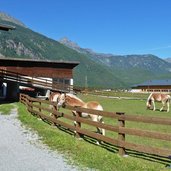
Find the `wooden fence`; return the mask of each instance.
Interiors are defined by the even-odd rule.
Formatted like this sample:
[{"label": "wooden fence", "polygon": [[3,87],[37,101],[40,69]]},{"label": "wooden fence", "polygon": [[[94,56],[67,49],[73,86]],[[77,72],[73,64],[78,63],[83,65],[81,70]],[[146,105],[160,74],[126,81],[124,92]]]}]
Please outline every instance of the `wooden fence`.
[{"label": "wooden fence", "polygon": [[[93,114],[98,115],[102,115],[105,119],[105,117],[110,118],[118,122],[116,126],[111,125],[111,124],[95,122],[88,119],[83,118],[78,115],[74,116],[65,112],[61,113],[61,112],[50,109],[49,106],[50,105],[56,106],[56,103],[29,97],[28,95],[21,94],[19,100],[27,106],[28,111],[49,122],[55,125],[62,126],[72,131],[76,131],[77,138],[82,135],[85,135],[92,138],[103,141],[105,143],[113,145],[117,147],[120,155],[125,155],[126,150],[130,150],[142,153],[145,153],[159,156],[168,158],[171,154],[171,149],[168,148],[154,147],[150,145],[145,145],[133,143],[127,141],[126,136],[131,135],[138,137],[147,138],[149,142],[151,139],[155,139],[155,141],[166,141],[167,143],[171,142],[171,133],[165,133],[157,131],[151,131],[133,128],[126,128],[126,122],[134,122],[139,123],[150,124],[167,126],[171,126],[171,119],[167,118],[153,117],[142,116],[136,115],[127,115],[121,112],[110,112],[87,109],[79,107],[74,107],[68,106],[64,107],[69,110],[80,112],[84,112]],[[104,128],[107,132],[108,131],[114,132],[119,135],[115,138],[110,136],[104,136],[100,134],[96,133],[91,130],[82,127],[82,124],[90,125],[94,127]],[[73,121],[77,122],[76,126],[73,125]],[[49,113],[53,113],[54,117],[50,116]],[[65,122],[66,119],[71,122]],[[61,118],[66,118],[62,121]]]}]

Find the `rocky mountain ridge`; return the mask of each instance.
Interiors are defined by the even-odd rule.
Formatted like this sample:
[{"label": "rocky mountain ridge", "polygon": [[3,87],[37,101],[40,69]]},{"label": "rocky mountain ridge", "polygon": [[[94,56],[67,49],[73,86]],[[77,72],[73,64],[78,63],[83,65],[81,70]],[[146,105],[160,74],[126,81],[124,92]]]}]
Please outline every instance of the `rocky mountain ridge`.
[{"label": "rocky mountain ridge", "polygon": [[169,59],[165,60],[151,54],[138,55],[115,55],[111,54],[97,53],[92,50],[88,48],[83,48],[79,47],[79,45],[73,42],[67,38],[65,37],[64,39],[60,39],[59,42],[67,46],[68,47],[78,51],[79,53],[83,53],[89,55],[95,61],[97,61],[111,68],[113,68],[114,67],[119,69],[124,68],[122,69],[137,68],[135,67],[141,68],[154,72],[171,72],[171,66],[169,62],[168,63]]},{"label": "rocky mountain ridge", "polygon": [[149,79],[170,78],[171,64],[153,55],[125,55],[127,56],[115,55],[109,54],[97,53],[90,49],[86,48],[82,48],[77,44],[71,41],[66,38],[59,42],[49,38],[34,31],[28,28],[21,22],[16,19],[10,18],[8,15],[0,13],[0,23],[14,25],[17,29],[8,32],[0,31],[0,57],[25,58],[30,58],[36,60],[56,60],[75,61],[79,61],[80,63],[74,70],[74,85],[84,87],[86,79],[88,79],[86,83],[88,87],[105,88],[127,88],[132,86],[133,84],[140,83]]},{"label": "rocky mountain ridge", "polygon": [[10,22],[14,23],[23,27],[26,27],[25,24],[18,20],[7,14],[3,12],[0,12],[0,18],[1,20]]},{"label": "rocky mountain ridge", "polygon": [[169,58],[168,58],[163,59],[167,62],[171,63],[171,57]]}]

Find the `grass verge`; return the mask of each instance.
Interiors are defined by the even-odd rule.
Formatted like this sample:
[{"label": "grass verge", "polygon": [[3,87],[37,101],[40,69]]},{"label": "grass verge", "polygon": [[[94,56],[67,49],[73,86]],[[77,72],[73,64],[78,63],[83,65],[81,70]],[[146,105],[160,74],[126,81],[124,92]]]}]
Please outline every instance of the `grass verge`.
[{"label": "grass verge", "polygon": [[[165,168],[165,162],[159,161],[150,157],[147,155],[133,154],[128,157],[122,157],[117,154],[116,150],[112,147],[105,148],[104,146],[98,146],[92,143],[91,144],[91,139],[87,138],[87,141],[75,139],[68,131],[62,131],[59,129],[46,123],[39,120],[26,111],[26,107],[22,104],[18,103],[19,118],[23,124],[32,129],[36,131],[42,139],[43,143],[47,144],[52,149],[62,153],[68,160],[74,164],[79,166],[81,170],[87,170],[83,168],[88,168],[96,170],[105,171],[150,171],[169,170]],[[104,105],[107,102],[103,102]]]},{"label": "grass verge", "polygon": [[3,115],[9,115],[11,111],[14,107],[14,104],[12,103],[8,103],[10,104],[0,104],[0,113]]}]

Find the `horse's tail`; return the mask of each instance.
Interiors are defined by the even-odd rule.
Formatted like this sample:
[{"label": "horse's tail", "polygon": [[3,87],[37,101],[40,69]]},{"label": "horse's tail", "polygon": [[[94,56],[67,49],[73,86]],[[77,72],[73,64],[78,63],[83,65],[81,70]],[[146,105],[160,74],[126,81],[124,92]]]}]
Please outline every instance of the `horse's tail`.
[{"label": "horse's tail", "polygon": [[153,93],[151,93],[147,99],[146,104],[146,106],[148,106],[151,99]]},{"label": "horse's tail", "polygon": [[153,94],[154,93],[150,93],[149,98],[148,96],[147,100],[148,102],[151,98]]}]

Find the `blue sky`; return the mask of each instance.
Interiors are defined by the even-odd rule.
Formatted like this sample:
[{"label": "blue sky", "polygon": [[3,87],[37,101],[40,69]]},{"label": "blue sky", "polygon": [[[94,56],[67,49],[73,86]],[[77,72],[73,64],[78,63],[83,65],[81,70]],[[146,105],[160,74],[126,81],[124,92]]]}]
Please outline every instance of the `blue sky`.
[{"label": "blue sky", "polygon": [[5,12],[21,21],[31,29],[53,39],[58,40],[63,37],[67,37],[79,45],[84,48],[90,48],[97,52],[106,53],[110,53],[119,55],[140,54],[153,54],[161,58],[171,57],[171,0],[30,0],[26,1],[22,0],[17,0],[13,1],[9,0],[0,0],[0,11]]}]

